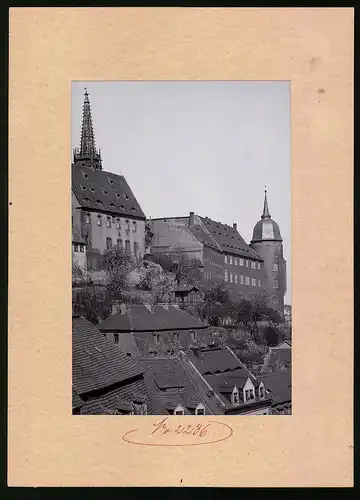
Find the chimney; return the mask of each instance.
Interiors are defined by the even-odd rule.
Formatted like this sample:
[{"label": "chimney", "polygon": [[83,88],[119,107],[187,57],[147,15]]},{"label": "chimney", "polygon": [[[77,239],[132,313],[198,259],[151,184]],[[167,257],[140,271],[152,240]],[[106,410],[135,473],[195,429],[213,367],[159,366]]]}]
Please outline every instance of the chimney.
[{"label": "chimney", "polygon": [[237,230],[237,223],[233,223],[233,229],[236,230]]},{"label": "chimney", "polygon": [[190,227],[194,225],[195,221],[195,216],[194,212],[190,212],[189,215],[189,225]]}]

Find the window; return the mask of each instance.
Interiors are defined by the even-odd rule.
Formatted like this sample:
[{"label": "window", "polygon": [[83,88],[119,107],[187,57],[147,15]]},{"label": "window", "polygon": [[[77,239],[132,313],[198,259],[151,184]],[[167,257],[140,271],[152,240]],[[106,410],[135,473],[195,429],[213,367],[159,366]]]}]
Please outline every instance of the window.
[{"label": "window", "polygon": [[252,269],[256,269],[256,262],[254,261],[251,262],[251,267]]},{"label": "window", "polygon": [[85,223],[89,224],[90,222],[90,215],[88,212],[85,216]]},{"label": "window", "polygon": [[109,237],[107,237],[106,240],[106,247],[108,250],[112,248],[112,239]]},{"label": "window", "polygon": [[249,261],[248,260],[244,261],[246,262],[246,267],[249,267]]},{"label": "window", "polygon": [[113,180],[109,178],[108,180],[110,185],[113,185],[114,184]]},{"label": "window", "polygon": [[275,272],[279,270],[279,267],[277,263],[274,263],[273,266],[273,271],[275,271]]},{"label": "window", "polygon": [[103,189],[102,191],[104,195],[107,195],[107,191]]},{"label": "window", "polygon": [[244,276],[242,275],[240,275],[240,284],[244,284]]},{"label": "window", "polygon": [[107,216],[106,227],[109,227],[110,229],[111,225],[111,219],[112,218],[108,217]]},{"label": "window", "polygon": [[120,247],[122,247],[122,239],[117,239],[117,245]]},{"label": "window", "polygon": [[120,229],[120,219],[117,218],[116,221],[116,228],[119,229]]},{"label": "window", "polygon": [[74,246],[74,251],[77,252],[79,251],[79,246],[80,245],[76,244]]},{"label": "window", "polygon": [[275,296],[274,295],[272,300],[274,304],[277,304],[278,302],[278,298]]},{"label": "window", "polygon": [[127,357],[131,357],[132,356],[131,352],[128,352],[126,353]]},{"label": "window", "polygon": [[154,335],[155,343],[157,344],[159,343],[160,337],[158,333],[155,333]]},{"label": "window", "polygon": [[175,333],[174,335],[175,339],[175,341],[177,341],[178,343],[179,339],[179,333]]},{"label": "window", "polygon": [[234,265],[237,266],[238,264],[238,260],[236,259],[234,259]]},{"label": "window", "polygon": [[261,287],[261,280],[258,280],[258,286]]},{"label": "window", "polygon": [[250,284],[250,278],[249,277],[245,277],[245,284],[248,285]]},{"label": "window", "polygon": [[261,266],[259,262],[258,263],[258,270],[262,269],[261,268]]},{"label": "window", "polygon": [[247,402],[251,400],[251,394],[252,390],[246,390],[245,393],[245,399]]},{"label": "window", "polygon": [[82,173],[85,179],[86,178],[87,179],[88,178],[88,174],[87,174],[84,172],[82,172]]},{"label": "window", "polygon": [[98,215],[97,221],[97,225],[100,226],[101,226],[102,221],[101,220],[101,215]]},{"label": "window", "polygon": [[251,279],[251,284],[252,286],[256,286],[256,279],[254,278]]},{"label": "window", "polygon": [[227,257],[225,254],[224,261],[226,264],[227,262]]},{"label": "window", "polygon": [[244,260],[242,259],[239,260],[239,265],[242,266],[244,265]]},{"label": "window", "polygon": [[128,230],[129,232],[130,228],[129,220],[126,220],[125,223],[125,228],[127,232]]},{"label": "window", "polygon": [[265,395],[265,391],[263,386],[260,386],[259,389],[259,395],[260,399],[264,399]]},{"label": "window", "polygon": [[79,245],[80,249],[80,252],[84,253],[84,245]]},{"label": "window", "polygon": [[205,407],[200,403],[199,403],[195,410],[195,415],[205,415]]},{"label": "window", "polygon": [[279,289],[279,285],[278,280],[274,280],[273,283],[273,288],[277,289],[278,287]]},{"label": "window", "polygon": [[134,254],[137,259],[139,255],[138,256],[139,252],[139,246],[138,242],[134,242]]},{"label": "window", "polygon": [[132,226],[132,230],[133,232],[137,232],[137,225],[136,221],[133,221]]},{"label": "window", "polygon": [[225,270],[225,282],[228,282],[228,272],[229,271]]},{"label": "window", "polygon": [[230,283],[233,283],[233,275],[234,274],[230,273]]},{"label": "window", "polygon": [[126,252],[130,253],[130,242],[131,241],[127,240],[125,242],[125,248]]},{"label": "window", "polygon": [[194,342],[196,342],[197,336],[195,331],[191,331],[191,335],[193,343]]},{"label": "window", "polygon": [[119,335],[118,333],[114,333],[114,341],[117,345],[119,342]]},{"label": "window", "polygon": [[231,266],[233,262],[232,261],[232,256],[230,256],[229,259],[229,263]]},{"label": "window", "polygon": [[238,282],[238,275],[235,274],[235,284],[239,283]]}]

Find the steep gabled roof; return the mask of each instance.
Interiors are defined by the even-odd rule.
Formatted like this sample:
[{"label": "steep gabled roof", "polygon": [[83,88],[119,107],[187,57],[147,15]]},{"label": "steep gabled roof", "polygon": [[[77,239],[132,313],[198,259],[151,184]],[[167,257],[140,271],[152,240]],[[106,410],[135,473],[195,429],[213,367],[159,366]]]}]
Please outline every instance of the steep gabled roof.
[{"label": "steep gabled roof", "polygon": [[291,366],[291,344],[287,341],[280,343],[278,347],[271,347],[266,357],[263,365],[261,369],[261,374],[270,373],[278,371],[285,369],[289,369]]},{"label": "steep gabled roof", "polygon": [[158,305],[150,307],[143,305],[130,305],[124,314],[117,313],[107,318],[99,325],[99,329],[104,332],[108,331],[129,332],[141,332],[190,329],[206,328],[206,325],[186,312],[173,305]]},{"label": "steep gabled roof", "polygon": [[144,371],[137,362],[130,358],[111,341],[105,338],[98,329],[85,319],[74,317],[72,332],[73,388],[80,395],[109,387],[113,385],[133,378],[141,375]]},{"label": "steep gabled roof", "polygon": [[214,348],[208,347],[195,352],[195,354],[188,355],[189,358],[202,375],[208,375],[216,373],[231,372],[235,370],[243,370],[247,375],[248,370],[242,365],[240,361],[232,351],[226,347],[219,347],[215,346]]},{"label": "steep gabled roof", "polygon": [[87,167],[74,164],[72,167],[72,189],[78,201],[83,208],[123,216],[128,216],[132,218],[145,219],[145,215],[135,197],[124,176],[100,170],[94,170]]},{"label": "steep gabled roof", "polygon": [[223,252],[244,257],[262,261],[258,254],[248,245],[236,229],[220,222],[215,221],[209,218],[200,217],[201,221],[222,250]]},{"label": "steep gabled roof", "polygon": [[291,382],[291,374],[290,369],[286,371],[278,372],[276,373],[262,374],[261,377],[264,381],[265,386],[267,390],[270,394],[273,400],[273,406],[284,403],[291,402],[291,395],[292,391]]}]

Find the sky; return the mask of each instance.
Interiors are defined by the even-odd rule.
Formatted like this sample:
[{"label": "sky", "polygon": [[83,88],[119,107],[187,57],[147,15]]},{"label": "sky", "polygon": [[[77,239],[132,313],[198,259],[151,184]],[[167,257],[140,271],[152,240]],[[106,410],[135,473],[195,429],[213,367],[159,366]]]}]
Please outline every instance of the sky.
[{"label": "sky", "polygon": [[72,147],[80,146],[84,86],[89,93],[96,144],[101,150],[104,170],[124,175],[139,203],[148,218],[183,216],[192,211],[202,216],[231,225],[236,222],[240,233],[249,244],[254,226],[262,214],[265,185],[267,190],[270,215],[279,225],[283,240],[284,256],[287,262],[287,292],[284,303],[291,304],[290,161],[290,83],[285,81],[131,81],[127,82],[72,82]]}]

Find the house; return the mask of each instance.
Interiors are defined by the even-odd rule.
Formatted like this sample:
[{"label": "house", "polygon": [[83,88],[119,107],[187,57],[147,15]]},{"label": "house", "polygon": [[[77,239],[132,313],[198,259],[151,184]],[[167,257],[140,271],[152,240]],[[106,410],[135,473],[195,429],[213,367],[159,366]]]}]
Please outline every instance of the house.
[{"label": "house", "polygon": [[285,371],[272,373],[261,374],[261,378],[265,381],[266,387],[272,399],[271,410],[271,414],[276,415],[290,415],[292,412],[292,398],[291,375],[290,369]]},{"label": "house", "polygon": [[129,358],[121,349],[112,342],[104,337],[98,329],[85,319],[75,316],[73,320],[72,329],[72,408],[73,414],[83,415],[87,414],[94,415],[139,415],[156,414],[155,407],[149,395],[144,376],[145,369],[134,360]]},{"label": "house", "polygon": [[193,346],[207,345],[214,342],[212,329],[199,320],[179,308],[178,304],[160,304],[156,305],[144,304],[121,304],[118,311],[114,308],[113,314],[100,323],[98,327],[106,338],[110,339],[133,357],[160,357],[175,356],[181,349],[186,350]]},{"label": "house", "polygon": [[80,148],[74,148],[72,171],[72,213],[73,227],[87,243],[87,253],[88,269],[92,271],[100,269],[100,259],[105,250],[117,245],[121,246],[136,259],[140,259],[144,255],[145,249],[145,215],[124,176],[103,170],[100,150],[96,149],[90,104],[88,94],[85,90]]},{"label": "house", "polygon": [[174,290],[175,301],[178,303],[185,303],[192,304],[198,300],[199,300],[200,296],[199,295],[199,289],[198,287],[189,285],[190,286],[182,285],[178,285]]},{"label": "house", "polygon": [[265,358],[264,363],[261,369],[261,374],[265,374],[274,373],[285,371],[291,371],[291,345],[290,341],[286,340],[274,347],[270,347],[269,351]]}]

